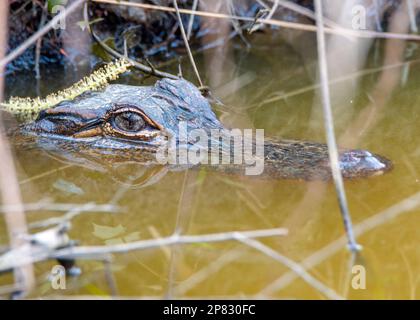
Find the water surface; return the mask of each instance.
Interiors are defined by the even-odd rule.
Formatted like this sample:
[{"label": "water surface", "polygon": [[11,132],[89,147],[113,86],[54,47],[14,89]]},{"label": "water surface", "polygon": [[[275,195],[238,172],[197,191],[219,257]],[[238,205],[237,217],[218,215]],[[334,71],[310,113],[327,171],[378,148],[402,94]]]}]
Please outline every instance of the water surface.
[{"label": "water surface", "polygon": [[[289,236],[260,240],[265,244],[295,262],[303,261],[345,235],[333,183],[254,179],[243,176],[229,176],[203,169],[168,173],[155,183],[144,186],[136,177],[141,176],[144,169],[135,164],[117,168],[111,174],[67,163],[40,150],[18,150],[15,153],[21,190],[25,204],[39,202],[82,204],[92,202],[99,204],[111,203],[124,207],[123,211],[116,213],[89,212],[81,214],[72,219],[71,237],[84,245],[100,245],[121,243],[171,235],[176,229],[185,234],[199,234],[284,227],[289,229]],[[231,42],[223,51],[210,51],[197,56],[198,67],[208,83],[213,84],[214,92],[226,105],[214,107],[224,123],[232,127],[265,129],[265,135],[296,139],[324,141],[324,132],[317,94],[314,89],[316,62],[304,58],[283,41],[259,38],[248,51],[238,42]],[[202,243],[132,252],[115,255],[112,268],[119,295],[135,297],[247,297],[325,299],[324,295],[298,277],[290,277],[290,270],[271,257],[235,241],[219,243]],[[366,179],[346,181],[345,185],[351,214],[355,225],[362,224],[371,217],[419,192],[420,182],[420,128],[419,124],[420,64],[411,64],[406,79],[401,78],[382,108],[374,116],[374,123],[354,145],[385,156],[393,161],[394,169],[385,175]],[[329,251],[308,271],[311,275],[343,296],[352,299],[418,299],[420,257],[419,244],[420,208],[400,213],[393,219],[384,218],[376,227],[361,234],[358,239],[364,249],[357,263],[365,266],[367,284],[364,290],[352,289],[349,268],[351,256],[344,246],[336,251]],[[97,261],[78,261],[83,272],[80,277],[67,280],[67,290],[57,291],[51,288],[47,276],[55,261],[35,264],[39,283],[33,296],[82,295],[110,296],[110,291],[104,272],[104,265]],[[341,110],[337,115],[336,131],[340,137],[351,124],[356,123],[358,115],[371,103],[372,91],[381,72],[373,72],[360,77],[351,77],[340,84],[351,86],[359,84],[352,98],[344,104],[332,106]],[[78,75],[68,71],[59,70],[45,74],[37,89],[43,95],[75,82]],[[17,76],[8,84],[7,93],[17,95],[37,94],[36,82],[30,75]],[[56,211],[39,211],[27,213],[29,223],[64,213]],[[120,83],[141,84],[142,80],[135,74],[121,77]],[[0,243],[7,244],[7,234],[3,220],[0,225]],[[212,54],[220,55],[220,70],[211,64]],[[366,69],[382,67],[375,59],[369,59]],[[195,80],[184,60],[184,77]],[[340,116],[353,111],[348,121],[340,121]],[[0,284],[10,283],[10,276],[1,276]],[[178,66],[172,65],[168,70],[175,73]],[[415,52],[409,59],[414,60],[419,53]],[[305,52],[309,57],[316,52]]]}]

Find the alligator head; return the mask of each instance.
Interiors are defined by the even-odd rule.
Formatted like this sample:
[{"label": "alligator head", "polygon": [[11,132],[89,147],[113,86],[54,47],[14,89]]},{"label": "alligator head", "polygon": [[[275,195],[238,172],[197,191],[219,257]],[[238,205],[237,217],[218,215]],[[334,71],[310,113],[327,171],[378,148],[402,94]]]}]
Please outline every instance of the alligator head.
[{"label": "alligator head", "polygon": [[149,150],[153,151],[167,141],[169,137],[178,137],[178,124],[183,120],[187,125],[187,130],[199,129],[221,129],[222,126],[211,109],[207,101],[196,87],[187,81],[181,79],[177,80],[165,79],[159,81],[153,86],[147,86],[141,87],[125,85],[109,85],[102,91],[85,93],[71,101],[65,101],[52,108],[42,111],[34,122],[22,126],[22,132],[33,134],[39,137],[47,137],[52,140],[67,141],[75,142],[81,148],[102,149],[104,154],[111,149],[112,153],[136,149],[144,151]]}]

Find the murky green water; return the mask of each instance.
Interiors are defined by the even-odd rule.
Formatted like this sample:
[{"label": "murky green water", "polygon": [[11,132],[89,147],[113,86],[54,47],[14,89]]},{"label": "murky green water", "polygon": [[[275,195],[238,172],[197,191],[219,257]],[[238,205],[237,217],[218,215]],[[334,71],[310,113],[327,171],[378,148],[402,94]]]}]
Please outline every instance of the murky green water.
[{"label": "murky green water", "polygon": [[[89,202],[100,204],[112,203],[125,208],[121,212],[113,213],[92,212],[80,214],[72,219],[71,237],[84,245],[115,244],[171,235],[176,228],[184,234],[199,234],[262,229],[281,227],[288,228],[289,234],[284,237],[261,239],[262,243],[295,262],[313,262],[308,271],[314,277],[343,296],[352,299],[382,299],[419,298],[420,236],[418,229],[420,224],[419,207],[407,211],[400,206],[393,211],[396,216],[379,215],[374,226],[357,236],[364,249],[356,263],[364,266],[366,273],[366,289],[355,290],[351,285],[353,277],[349,268],[351,256],[344,246],[330,246],[344,234],[334,187],[331,183],[252,179],[244,176],[228,176],[205,170],[195,171],[169,172],[154,184],[129,186],[142,169],[135,165],[118,168],[111,174],[69,164],[48,156],[44,152],[15,150],[21,189],[25,203],[40,202],[83,204]],[[215,108],[225,124],[232,127],[265,129],[265,135],[296,139],[324,140],[322,117],[312,117],[320,113],[311,70],[317,65],[311,65],[288,46],[277,39],[260,38],[249,51],[238,45],[231,45],[222,52],[209,52],[197,58],[198,67],[226,105]],[[146,250],[115,255],[112,268],[119,295],[141,297],[250,297],[322,299],[326,297],[271,257],[238,242],[230,241],[221,243],[204,243]],[[420,64],[411,64],[405,83],[400,75],[390,97],[373,115],[374,122],[353,146],[368,149],[391,159],[395,167],[390,173],[369,179],[347,181],[345,185],[354,225],[365,227],[367,220],[420,191],[420,111]],[[83,273],[79,278],[68,279],[66,290],[53,290],[47,277],[55,261],[35,264],[39,283],[33,296],[84,295],[111,295],[102,263],[97,261],[78,261]],[[358,82],[360,86],[353,98],[347,102],[336,116],[341,117],[351,110],[356,110],[348,121],[337,121],[336,130],[340,137],[351,124],[357,123],[358,116],[376,96],[371,92],[381,72],[358,77],[352,77],[341,83],[349,87]],[[64,86],[78,79],[61,75],[45,76],[40,88],[43,94]],[[20,83],[18,77],[7,90],[19,96],[36,91],[35,81]],[[29,223],[64,213],[55,211],[27,212]],[[0,243],[8,243],[3,220],[0,225]],[[133,77],[122,77],[121,82],[138,84],[140,80]],[[0,284],[10,283],[11,276],[0,276]],[[194,79],[193,74],[184,67],[184,77]],[[314,47],[308,46],[306,56],[314,55]],[[280,97],[271,102],[260,103],[272,97]],[[369,67],[381,67],[372,60]],[[211,60],[212,53],[218,55],[219,59]],[[416,50],[410,60],[416,59]],[[336,88],[333,84],[330,91],[335,92]]]}]

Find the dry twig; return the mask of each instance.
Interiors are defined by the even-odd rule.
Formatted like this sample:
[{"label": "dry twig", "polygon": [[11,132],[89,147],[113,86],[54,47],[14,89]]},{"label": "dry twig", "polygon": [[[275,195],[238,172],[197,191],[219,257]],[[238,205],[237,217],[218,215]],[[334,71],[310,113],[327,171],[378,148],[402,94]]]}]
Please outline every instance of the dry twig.
[{"label": "dry twig", "polygon": [[334,182],[345,229],[348,237],[349,249],[354,252],[360,250],[360,247],[357,243],[353,233],[352,224],[347,202],[342,175],[340,171],[338,150],[335,137],[334,128],[329,89],[325,39],[323,21],[322,5],[320,0],[315,0],[315,4],[317,21],[317,40],[320,78],[322,102],[324,118],[324,123],[326,132],[329,158]]},{"label": "dry twig", "polygon": [[[0,189],[3,204],[7,206],[16,206],[16,210],[12,211],[5,211],[4,216],[8,232],[11,249],[18,248],[27,242],[22,238],[27,232],[26,220],[22,204],[21,195],[17,178],[13,159],[9,144],[4,134],[2,120],[0,115],[0,182]],[[30,292],[35,283],[34,271],[31,263],[13,268],[14,274],[15,285],[22,288],[21,295],[24,296]],[[7,40],[7,30],[6,26],[8,13],[8,3],[3,0],[0,4],[0,60],[4,56]],[[4,78],[0,76],[0,102],[3,98],[3,82]],[[0,74],[3,74],[3,70],[6,64],[0,64]]]},{"label": "dry twig", "polygon": [[173,4],[175,9],[181,32],[188,55],[194,71],[195,73],[201,88],[203,87],[203,84],[192,54],[188,41],[187,35],[186,35],[185,31],[180,14],[180,12],[176,0],[173,0]]}]

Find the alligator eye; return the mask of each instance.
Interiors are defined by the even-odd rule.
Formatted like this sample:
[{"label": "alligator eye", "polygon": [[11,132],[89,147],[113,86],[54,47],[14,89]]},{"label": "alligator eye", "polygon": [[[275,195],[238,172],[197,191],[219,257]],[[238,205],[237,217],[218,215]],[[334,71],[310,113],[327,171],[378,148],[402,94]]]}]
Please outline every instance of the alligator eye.
[{"label": "alligator eye", "polygon": [[118,114],[114,116],[112,123],[115,128],[122,131],[131,132],[137,132],[144,128],[146,124],[142,116],[135,112],[127,111]]}]

